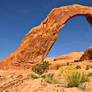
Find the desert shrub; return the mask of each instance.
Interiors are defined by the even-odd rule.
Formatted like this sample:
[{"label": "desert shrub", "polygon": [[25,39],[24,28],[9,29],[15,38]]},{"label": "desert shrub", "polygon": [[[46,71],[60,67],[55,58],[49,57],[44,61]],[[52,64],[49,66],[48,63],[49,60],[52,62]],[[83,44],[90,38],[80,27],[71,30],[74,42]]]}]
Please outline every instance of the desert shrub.
[{"label": "desert shrub", "polygon": [[68,72],[74,70],[75,70],[75,71],[80,69],[76,69],[76,66],[70,65],[62,67],[61,67],[60,71],[62,72],[60,73]]},{"label": "desert shrub", "polygon": [[77,65],[76,68],[77,69],[81,69],[81,66]]},{"label": "desert shrub", "polygon": [[46,81],[49,83],[53,83],[55,81],[54,76],[54,74],[53,73],[49,73],[46,77]]},{"label": "desert shrub", "polygon": [[61,84],[61,81],[55,78],[54,73],[50,73],[46,75],[46,78],[45,78],[48,83],[53,84]]},{"label": "desert shrub", "polygon": [[42,66],[44,71],[48,69],[51,64],[47,61],[43,61]]},{"label": "desert shrub", "polygon": [[92,68],[92,65],[90,65],[90,68]]},{"label": "desert shrub", "polygon": [[34,79],[40,78],[35,74],[29,74],[31,75],[27,75],[27,77],[30,77]]},{"label": "desert shrub", "polygon": [[92,72],[90,73],[88,73],[88,77],[92,77]]},{"label": "desert shrub", "polygon": [[40,78],[44,78],[45,79],[46,78],[46,74],[44,74],[40,76],[42,77]]},{"label": "desert shrub", "polygon": [[48,82],[46,83],[55,84],[63,84],[64,82],[64,80],[61,80],[57,77],[56,77],[54,73],[47,73],[49,74],[44,74],[40,77],[43,78]]},{"label": "desert shrub", "polygon": [[41,74],[43,73],[42,64],[37,64],[32,67],[32,71],[40,75]]},{"label": "desert shrub", "polygon": [[68,63],[67,61],[67,65],[70,65],[69,61]]},{"label": "desert shrub", "polygon": [[40,75],[44,73],[44,71],[45,73],[48,68],[49,68],[50,64],[48,61],[44,61],[41,63],[39,63],[35,65],[32,67],[32,71]]},{"label": "desert shrub", "polygon": [[90,69],[90,65],[87,65],[85,69],[85,70],[89,70]]},{"label": "desert shrub", "polygon": [[88,78],[86,74],[78,72],[73,72],[66,74],[65,78],[67,85],[67,87],[77,87],[81,84],[89,80],[88,79]]},{"label": "desert shrub", "polygon": [[87,77],[86,73],[82,72],[81,75],[80,79],[80,83],[88,82],[89,80],[88,75]]},{"label": "desert shrub", "polygon": [[67,83],[67,87],[78,87],[80,83],[79,76],[80,78],[80,73],[74,72],[72,72],[68,74],[67,73],[65,79]]},{"label": "desert shrub", "polygon": [[92,65],[86,65],[85,71],[86,70],[90,70],[88,69],[92,68]]},{"label": "desert shrub", "polygon": [[78,65],[76,69],[76,66],[68,65],[70,66],[65,66],[61,68],[61,72],[66,82],[68,88],[69,87],[77,87],[81,84],[87,81],[88,81],[88,77],[85,72],[81,69],[80,69]]},{"label": "desert shrub", "polygon": [[59,69],[59,65],[57,65],[56,68],[57,71]]},{"label": "desert shrub", "polygon": [[86,89],[86,85],[85,84],[81,84],[78,86],[80,89],[81,90],[85,90]]}]

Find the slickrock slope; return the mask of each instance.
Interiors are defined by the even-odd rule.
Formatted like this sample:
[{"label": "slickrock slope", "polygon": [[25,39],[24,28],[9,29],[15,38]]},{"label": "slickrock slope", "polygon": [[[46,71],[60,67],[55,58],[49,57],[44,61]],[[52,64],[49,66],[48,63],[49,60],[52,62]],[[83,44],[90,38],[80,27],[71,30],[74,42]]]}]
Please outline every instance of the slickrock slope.
[{"label": "slickrock slope", "polygon": [[[49,69],[53,70],[51,69],[56,69],[57,66],[61,66],[60,67],[68,64],[66,63],[69,62],[70,64],[74,64],[74,60],[79,60],[80,58],[84,53],[85,52],[73,52],[71,53],[57,57],[45,58],[45,60],[49,61],[51,64],[49,68]],[[78,62],[77,63],[78,65]]]},{"label": "slickrock slope", "polygon": [[75,16],[85,16],[88,22],[92,25],[92,7],[90,7],[78,5],[74,4],[76,5],[71,5],[58,8],[54,8],[49,14],[45,20],[38,26],[30,30],[30,32],[26,34],[24,38],[16,51],[0,62],[0,68],[2,69],[6,69],[17,68],[17,66],[20,70],[20,67],[25,68],[31,68],[29,67],[33,65],[33,64],[38,62],[42,62],[45,57],[49,52],[51,48],[57,39],[58,37],[59,31],[69,19]]}]

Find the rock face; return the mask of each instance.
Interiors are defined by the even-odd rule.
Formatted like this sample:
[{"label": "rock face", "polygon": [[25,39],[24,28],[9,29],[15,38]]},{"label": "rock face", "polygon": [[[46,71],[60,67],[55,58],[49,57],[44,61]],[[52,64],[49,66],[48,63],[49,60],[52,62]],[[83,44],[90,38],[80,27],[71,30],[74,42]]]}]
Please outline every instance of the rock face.
[{"label": "rock face", "polygon": [[11,68],[18,67],[18,68],[22,66],[23,67],[28,68],[33,65],[33,64],[38,62],[42,62],[45,57],[49,52],[51,48],[57,39],[59,34],[59,31],[70,18],[77,16],[85,16],[88,22],[92,25],[92,7],[90,7],[78,5],[74,4],[76,5],[71,5],[58,8],[54,8],[43,22],[38,26],[30,30],[30,32],[26,34],[24,38],[16,51],[0,62],[0,68],[8,69]]},{"label": "rock face", "polygon": [[87,60],[92,60],[92,47],[91,47],[87,49],[84,53],[80,59],[80,61]]}]

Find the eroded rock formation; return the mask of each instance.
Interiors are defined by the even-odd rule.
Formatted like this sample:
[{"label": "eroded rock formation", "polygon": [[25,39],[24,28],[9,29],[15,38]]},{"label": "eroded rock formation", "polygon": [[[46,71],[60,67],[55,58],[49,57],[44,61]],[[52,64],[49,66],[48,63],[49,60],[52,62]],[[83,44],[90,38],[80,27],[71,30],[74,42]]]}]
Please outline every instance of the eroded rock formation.
[{"label": "eroded rock formation", "polygon": [[59,34],[59,31],[69,19],[75,16],[85,16],[88,22],[92,25],[92,7],[90,7],[78,5],[74,4],[76,5],[71,5],[58,8],[54,8],[43,22],[38,26],[30,30],[30,32],[26,34],[24,38],[16,51],[0,62],[0,68],[8,69],[10,68],[19,67],[24,66],[22,67],[28,68],[35,63],[40,62],[42,62],[45,57],[48,53],[53,45],[57,39]]},{"label": "eroded rock formation", "polygon": [[81,56],[80,61],[87,60],[92,60],[92,47],[90,47],[84,52],[85,53]]}]

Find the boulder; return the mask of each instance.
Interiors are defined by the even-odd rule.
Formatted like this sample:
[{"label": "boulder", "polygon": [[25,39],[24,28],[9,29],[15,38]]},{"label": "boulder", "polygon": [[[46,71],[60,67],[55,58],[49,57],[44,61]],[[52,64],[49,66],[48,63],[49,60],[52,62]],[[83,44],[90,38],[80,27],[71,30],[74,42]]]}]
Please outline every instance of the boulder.
[{"label": "boulder", "polygon": [[85,53],[81,56],[80,61],[87,60],[92,60],[92,47],[90,47],[84,52]]}]

